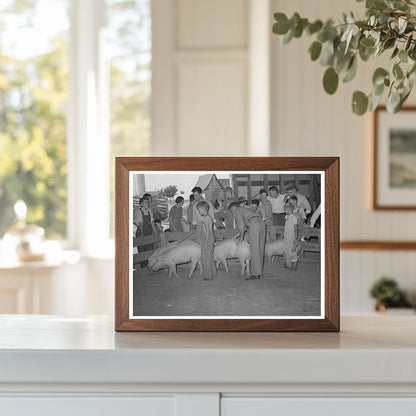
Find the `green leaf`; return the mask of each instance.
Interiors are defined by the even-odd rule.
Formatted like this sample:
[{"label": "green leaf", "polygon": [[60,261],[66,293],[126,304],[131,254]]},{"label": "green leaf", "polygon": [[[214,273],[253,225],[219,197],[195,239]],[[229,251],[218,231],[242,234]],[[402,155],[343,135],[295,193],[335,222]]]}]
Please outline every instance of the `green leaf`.
[{"label": "green leaf", "polygon": [[369,109],[368,109],[370,112],[375,110],[378,106],[381,100],[382,96],[383,95],[379,95],[371,94],[370,99],[369,105]]},{"label": "green leaf", "polygon": [[322,66],[328,66],[333,64],[334,58],[334,46],[332,41],[327,41],[323,44],[320,56],[320,62]]},{"label": "green leaf", "polygon": [[338,52],[335,54],[334,61],[334,65],[335,70],[341,73],[345,70],[347,70],[350,64],[351,58],[351,52],[347,55]]},{"label": "green leaf", "polygon": [[409,70],[407,74],[409,86],[410,89],[412,89],[415,83],[416,79],[416,77],[415,66],[413,66],[411,70]]},{"label": "green leaf", "polygon": [[290,25],[290,29],[294,30],[301,20],[299,13],[295,12],[291,18],[289,23]]},{"label": "green leaf", "polygon": [[394,86],[398,89],[403,89],[405,87],[405,83],[403,79],[402,81],[399,81],[401,82],[395,84]]},{"label": "green leaf", "polygon": [[416,64],[413,64],[412,67],[411,66],[407,73],[408,76],[415,74],[416,74]]},{"label": "green leaf", "polygon": [[364,48],[360,46],[359,50],[359,54],[361,58],[364,62],[367,62],[370,58],[370,57],[374,55],[375,51],[375,49],[371,49],[371,50],[367,48]]},{"label": "green leaf", "polygon": [[396,79],[402,79],[404,76],[404,74],[399,64],[394,64],[392,68],[392,73]]},{"label": "green leaf", "polygon": [[283,37],[282,42],[284,45],[289,43],[292,40],[293,36],[293,30],[289,30]]},{"label": "green leaf", "polygon": [[358,64],[357,63],[357,59],[355,55],[352,57],[347,70],[344,74],[342,80],[345,83],[349,82],[356,76]]},{"label": "green leaf", "polygon": [[321,30],[323,26],[323,22],[320,20],[316,20],[316,21],[310,24],[309,25],[306,30],[309,35],[315,34]]},{"label": "green leaf", "polygon": [[385,87],[384,83],[373,87],[373,94],[377,96],[381,96],[384,92]]},{"label": "green leaf", "polygon": [[274,14],[274,18],[276,22],[273,26],[273,33],[275,33],[279,35],[283,35],[287,33],[290,29],[289,20],[285,14],[279,12]]},{"label": "green leaf", "polygon": [[394,8],[401,11],[407,11],[409,8],[409,6],[404,3],[403,0],[395,0],[393,3],[393,8]]},{"label": "green leaf", "polygon": [[400,50],[399,55],[398,53],[399,58],[403,63],[407,63],[408,61],[408,54],[406,50]]},{"label": "green leaf", "polygon": [[399,92],[396,87],[395,89],[394,86],[391,90],[390,94],[388,95],[386,105],[388,112],[393,113],[395,113],[400,109],[401,97]]},{"label": "green leaf", "polygon": [[352,101],[352,109],[354,113],[358,115],[362,115],[365,114],[368,108],[369,104],[369,100],[368,98],[363,92],[359,91],[355,91],[353,94]]},{"label": "green leaf", "polygon": [[363,37],[360,42],[360,46],[361,45],[366,48],[370,48],[374,47],[375,43],[375,40],[369,37]]},{"label": "green leaf", "polygon": [[[334,51],[336,51],[339,47],[341,43],[341,38],[340,36],[336,36],[333,40]],[[343,53],[344,55],[346,51],[342,51]]]},{"label": "green leaf", "polygon": [[385,0],[367,0],[366,3],[366,8],[369,9],[383,10],[387,8],[388,6]]},{"label": "green leaf", "polygon": [[296,38],[302,37],[303,31],[307,26],[309,24],[307,19],[300,19],[297,24],[295,28],[293,30],[293,36]]},{"label": "green leaf", "polygon": [[376,50],[375,46],[374,48],[375,43],[374,39],[370,38],[363,37],[360,41],[359,48],[359,54],[363,61],[367,62],[370,58],[372,56],[374,56]]},{"label": "green leaf", "polygon": [[341,41],[346,42],[345,53],[347,52],[350,46],[351,41],[353,37],[359,33],[359,27],[354,24],[349,26],[342,36]]},{"label": "green leaf", "polygon": [[385,42],[383,44],[383,48],[386,49],[392,48],[396,43],[396,38],[394,37],[390,37],[392,38],[387,38]]},{"label": "green leaf", "polygon": [[414,45],[410,47],[408,51],[408,56],[409,54],[410,59],[414,60],[412,61],[416,60],[416,45]]},{"label": "green leaf", "polygon": [[400,105],[399,110],[400,110],[403,104],[408,98],[411,92],[411,89],[409,88],[403,91],[400,96]]},{"label": "green leaf", "polygon": [[354,49],[355,50],[359,48],[359,45],[361,37],[361,33],[359,32],[357,35],[353,36],[353,37],[350,44],[350,49]]},{"label": "green leaf", "polygon": [[337,89],[339,80],[339,76],[338,74],[333,67],[329,67],[325,72],[323,80],[323,85],[326,92],[331,95],[335,93]]},{"label": "green leaf", "polygon": [[333,27],[329,27],[327,30],[327,37],[328,41],[333,41],[338,37],[339,37],[337,30]]},{"label": "green leaf", "polygon": [[408,37],[405,44],[404,49],[407,50],[410,48],[413,38],[413,33],[411,33]]},{"label": "green leaf", "polygon": [[389,72],[383,68],[377,68],[374,72],[372,79],[372,82],[374,86],[381,85],[379,84],[384,84],[384,80],[389,74]]},{"label": "green leaf", "polygon": [[394,59],[398,54],[400,50],[398,49],[400,48],[395,47],[395,48],[392,54],[390,59]]},{"label": "green leaf", "polygon": [[309,49],[311,60],[314,61],[318,59],[320,55],[322,49],[322,45],[320,42],[316,41],[314,41],[311,45]]},{"label": "green leaf", "polygon": [[401,16],[401,17],[398,18],[398,23],[399,33],[400,35],[404,33],[406,29],[407,25],[407,19]]},{"label": "green leaf", "polygon": [[328,39],[328,31],[326,29],[322,29],[317,35],[317,40],[322,43],[325,43]]}]

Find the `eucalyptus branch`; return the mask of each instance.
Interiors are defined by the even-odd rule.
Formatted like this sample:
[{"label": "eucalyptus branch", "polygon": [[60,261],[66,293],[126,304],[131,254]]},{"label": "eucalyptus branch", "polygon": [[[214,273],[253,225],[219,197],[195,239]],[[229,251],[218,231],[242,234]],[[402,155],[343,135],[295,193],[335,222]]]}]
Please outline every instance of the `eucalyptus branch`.
[{"label": "eucalyptus branch", "polygon": [[[372,86],[372,91],[369,95],[357,90],[353,93],[352,108],[355,113],[361,115],[376,108],[386,93],[386,99],[387,109],[391,112],[399,111],[413,89],[416,76],[416,2],[409,0],[365,0],[366,13],[365,19],[356,19],[353,13],[343,15],[343,19],[339,20],[335,26],[333,19],[329,19],[325,22],[318,20],[312,22],[296,13],[290,19],[283,13],[274,13],[276,22],[273,26],[273,32],[283,36],[283,43],[287,44],[294,38],[298,38],[306,34],[315,38],[309,49],[310,56],[313,61],[319,60],[320,64],[326,68],[323,79],[324,90],[329,94],[334,94],[338,87],[339,81],[349,82],[356,76],[358,60],[366,62],[382,54],[391,52],[390,60],[391,64],[388,68],[378,67],[373,75]],[[364,0],[355,0],[360,3]]]}]

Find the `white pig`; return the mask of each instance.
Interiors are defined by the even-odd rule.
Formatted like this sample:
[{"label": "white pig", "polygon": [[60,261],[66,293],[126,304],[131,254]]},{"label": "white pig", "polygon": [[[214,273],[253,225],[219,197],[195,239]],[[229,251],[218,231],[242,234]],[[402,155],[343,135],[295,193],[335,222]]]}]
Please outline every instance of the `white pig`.
[{"label": "white pig", "polygon": [[245,269],[248,275],[249,273],[249,267],[250,257],[249,244],[244,241],[241,243],[235,239],[228,239],[217,243],[214,249],[214,260],[217,270],[221,262],[223,263],[227,272],[228,270],[227,259],[232,258],[238,258],[242,267],[241,274],[243,276]]},{"label": "white pig", "polygon": [[153,271],[158,271],[168,266],[170,278],[172,274],[177,277],[178,277],[176,270],[176,265],[191,262],[191,265],[189,274],[189,278],[191,278],[197,265],[199,262],[201,254],[201,248],[196,242],[189,240],[185,240],[179,243],[175,242],[159,248],[152,255],[148,260],[148,268]]},{"label": "white pig", "polygon": [[267,258],[270,265],[273,261],[273,257],[276,256],[283,256],[283,239],[280,239],[275,241],[267,242],[265,246],[265,255]]}]

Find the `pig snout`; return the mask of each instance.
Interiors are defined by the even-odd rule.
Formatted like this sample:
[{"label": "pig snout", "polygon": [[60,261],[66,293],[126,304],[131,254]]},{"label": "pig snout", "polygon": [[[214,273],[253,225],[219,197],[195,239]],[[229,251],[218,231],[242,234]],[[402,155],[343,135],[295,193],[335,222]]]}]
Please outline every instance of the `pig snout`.
[{"label": "pig snout", "polygon": [[148,263],[147,268],[152,271],[157,271],[164,267],[164,266],[161,262],[160,258],[152,258],[152,257],[148,259]]}]

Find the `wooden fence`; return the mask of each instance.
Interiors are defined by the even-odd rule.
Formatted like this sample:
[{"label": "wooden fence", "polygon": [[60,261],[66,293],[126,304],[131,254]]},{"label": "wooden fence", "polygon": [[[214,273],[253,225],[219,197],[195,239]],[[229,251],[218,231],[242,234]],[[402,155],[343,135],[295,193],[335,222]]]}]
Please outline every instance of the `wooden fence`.
[{"label": "wooden fence", "polygon": [[[156,234],[154,235],[137,238],[133,238],[133,247],[152,246],[152,248],[142,252],[133,255],[133,265],[137,264],[146,260],[161,246],[161,234]],[[300,242],[304,251],[316,252],[320,252],[320,238],[321,230],[316,228],[304,227],[299,227],[299,236],[308,238],[308,241]],[[219,230],[214,230],[215,239],[218,241],[235,237],[238,233],[238,229],[221,229]],[[189,234],[185,232],[167,232],[162,234],[162,239],[166,242],[172,242],[180,240]],[[273,226],[272,231],[276,236],[283,234],[284,226]],[[187,237],[192,240],[196,240],[196,235],[195,233]]]}]

